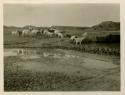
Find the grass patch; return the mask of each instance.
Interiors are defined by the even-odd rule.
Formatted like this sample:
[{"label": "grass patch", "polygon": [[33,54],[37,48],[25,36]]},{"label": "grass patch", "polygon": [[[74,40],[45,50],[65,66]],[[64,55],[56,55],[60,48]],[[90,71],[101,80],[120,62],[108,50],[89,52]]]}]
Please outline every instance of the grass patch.
[{"label": "grass patch", "polygon": [[[4,83],[4,90],[7,91],[51,91],[62,90],[68,87],[77,82],[77,83],[81,84],[83,81],[84,80],[88,79],[90,78],[85,78],[81,76],[68,75],[63,73],[55,72],[39,72],[23,71],[18,71],[14,72],[5,72]],[[66,90],[71,90],[72,88],[68,89]],[[78,89],[77,86],[76,89]]]}]

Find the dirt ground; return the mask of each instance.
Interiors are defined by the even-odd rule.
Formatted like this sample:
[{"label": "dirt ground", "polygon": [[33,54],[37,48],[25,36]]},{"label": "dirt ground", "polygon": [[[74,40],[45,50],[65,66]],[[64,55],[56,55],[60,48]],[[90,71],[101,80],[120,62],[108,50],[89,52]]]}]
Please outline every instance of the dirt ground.
[{"label": "dirt ground", "polygon": [[4,70],[5,77],[3,78],[5,79],[4,86],[5,91],[119,91],[120,89],[120,62],[119,57],[113,56],[108,56],[85,53],[83,53],[76,51],[72,50],[54,49],[25,49],[29,53],[23,54],[25,55],[20,55],[15,52],[18,48],[16,49],[5,49],[4,64],[5,67]]}]

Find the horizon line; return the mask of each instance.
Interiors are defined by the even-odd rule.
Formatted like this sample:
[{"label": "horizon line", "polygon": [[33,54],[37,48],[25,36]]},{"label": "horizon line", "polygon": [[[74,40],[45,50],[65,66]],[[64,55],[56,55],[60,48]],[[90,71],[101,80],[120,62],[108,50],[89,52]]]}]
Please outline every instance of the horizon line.
[{"label": "horizon line", "polygon": [[48,27],[57,26],[70,27],[91,27],[102,23],[103,22],[111,22],[120,23],[120,21],[103,21],[99,23],[91,26],[76,26],[64,25],[57,25],[45,26],[33,25],[29,24],[22,26],[10,25],[4,25],[3,23],[3,26],[12,27],[24,27],[29,26],[42,27]]}]

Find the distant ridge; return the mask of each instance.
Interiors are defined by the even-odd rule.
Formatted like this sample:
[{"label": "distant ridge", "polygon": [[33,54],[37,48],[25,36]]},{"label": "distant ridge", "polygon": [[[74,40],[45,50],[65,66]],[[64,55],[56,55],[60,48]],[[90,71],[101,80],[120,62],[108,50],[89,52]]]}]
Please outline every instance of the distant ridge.
[{"label": "distant ridge", "polygon": [[23,27],[11,26],[7,26],[5,25],[2,27],[7,28],[13,28],[16,29],[21,28]]},{"label": "distant ridge", "polygon": [[66,30],[75,29],[88,29],[90,27],[86,27],[74,26],[51,26],[51,28],[56,29],[62,29]]},{"label": "distant ridge", "polygon": [[77,29],[75,30],[80,29],[89,29],[93,30],[106,31],[116,31],[120,30],[120,22],[107,21],[103,21],[105,22],[102,22],[98,24],[91,27],[86,27],[72,26],[51,26],[51,28],[62,29],[66,30],[69,29]]},{"label": "distant ridge", "polygon": [[[80,29],[81,30],[86,29],[90,29],[94,31],[96,30],[96,31],[100,30],[98,31],[119,31],[120,29],[120,22],[107,21],[103,21],[105,22],[102,22],[98,24],[91,27],[86,27],[82,26],[84,27],[80,26],[60,26],[56,25],[58,26],[53,26],[49,27],[48,28],[56,29],[67,30],[73,30],[71,29],[76,30]],[[17,29],[22,28],[26,28],[30,27],[35,28],[47,28],[48,27],[40,27],[39,27],[31,25],[27,25],[23,27],[9,26],[4,26],[4,28],[12,28]]]},{"label": "distant ridge", "polygon": [[120,22],[106,21],[103,22],[97,25],[92,26],[93,29],[96,30],[102,30],[111,31],[115,31],[120,30]]}]

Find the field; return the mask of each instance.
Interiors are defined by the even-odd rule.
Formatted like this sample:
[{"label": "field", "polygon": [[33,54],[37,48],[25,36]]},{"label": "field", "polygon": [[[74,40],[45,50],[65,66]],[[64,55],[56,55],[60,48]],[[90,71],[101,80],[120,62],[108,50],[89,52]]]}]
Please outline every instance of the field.
[{"label": "field", "polygon": [[[4,86],[4,90],[7,91],[119,91],[120,89],[120,44],[118,43],[85,43],[81,45],[76,45],[72,43],[68,37],[63,38],[61,39],[56,37],[52,37],[52,38],[42,36],[40,37],[22,37],[12,36],[10,31],[14,30],[12,29],[6,29],[5,27],[4,32]],[[110,34],[115,34],[119,35],[120,33],[117,31],[108,31],[101,32],[96,31],[92,32],[88,32],[89,37],[92,41],[96,41],[96,37],[98,36]],[[83,33],[91,30],[80,30],[76,32],[76,30],[68,30],[67,34],[80,36]],[[19,50],[26,52],[24,53],[18,53]]]},{"label": "field", "polygon": [[[114,55],[119,56],[120,54],[120,46],[119,42],[115,43],[107,43],[109,42],[103,43],[94,43],[97,41],[96,37],[98,37],[110,34],[120,35],[120,32],[118,31],[100,31],[102,32],[96,31],[92,32],[93,31],[89,29],[85,30],[80,30],[78,31],[74,30],[70,30],[66,31],[65,35],[68,34],[73,35],[77,35],[77,36],[81,35],[85,32],[89,33],[88,34],[88,40],[89,38],[92,42],[87,44],[85,43],[82,45],[76,45],[71,42],[70,38],[66,37],[62,39],[55,37],[50,38],[48,37],[43,36],[39,37],[24,37],[12,36],[10,31],[13,31],[13,29],[4,29],[5,33],[4,31],[4,47],[6,48],[10,47],[9,48],[19,47],[18,48],[22,47],[25,48],[47,48],[51,47],[52,48],[56,48],[69,49],[81,51],[86,52],[92,53],[96,54],[95,53],[99,54]],[[91,31],[91,32],[87,32],[90,31]]]}]

